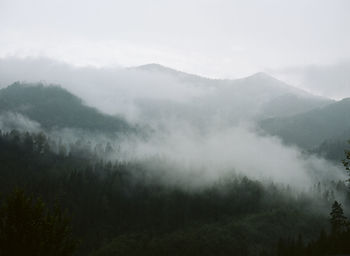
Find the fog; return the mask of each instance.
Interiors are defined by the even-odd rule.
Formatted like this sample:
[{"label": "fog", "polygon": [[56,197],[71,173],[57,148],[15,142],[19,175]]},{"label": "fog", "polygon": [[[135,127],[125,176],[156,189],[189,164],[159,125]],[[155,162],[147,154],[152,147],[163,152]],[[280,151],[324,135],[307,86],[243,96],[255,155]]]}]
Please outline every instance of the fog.
[{"label": "fog", "polygon": [[[264,107],[268,107],[269,102],[282,96],[291,95],[304,99],[323,100],[327,98],[320,98],[278,80],[263,73],[259,73],[240,79],[233,80],[223,79],[210,79],[185,73],[155,64],[130,68],[114,67],[105,68],[85,67],[75,67],[66,63],[44,58],[2,58],[0,62],[0,86],[4,87],[16,81],[35,83],[39,81],[49,84],[59,84],[84,100],[89,105],[96,107],[103,112],[113,115],[120,114],[124,116],[131,122],[154,122],[158,124],[163,121],[167,123],[171,120],[175,120],[174,124],[183,121],[194,123],[198,126],[215,127],[259,118],[259,115],[268,114],[262,112]],[[282,113],[287,115],[292,113]]]},{"label": "fog", "polygon": [[206,183],[211,182],[230,173],[234,173],[246,175],[254,179],[265,180],[270,180],[279,183],[288,184],[301,189],[307,188],[316,182],[323,182],[327,180],[342,180],[346,177],[339,167],[315,156],[303,155],[298,148],[285,146],[277,137],[258,136],[255,131],[243,125],[232,128],[228,128],[221,130],[214,130],[204,135],[197,134],[193,129],[171,130],[166,134],[157,134],[147,141],[143,142],[138,141],[133,143],[127,142],[121,143],[121,150],[124,157],[129,160],[136,159],[145,159],[156,156],[171,160],[179,170],[184,167],[187,169],[201,174],[201,181]]},{"label": "fog", "polygon": [[103,68],[99,69],[94,67],[76,68],[65,63],[59,62],[44,58],[27,58],[22,60],[15,58],[7,58],[5,59],[0,59],[0,83],[1,87],[7,86],[16,81],[35,82],[42,82],[50,84],[58,84],[80,97],[90,105],[94,106],[106,113],[113,114],[122,114],[131,119],[136,115],[135,102],[138,99],[156,99],[169,100],[177,102],[186,102],[195,97],[204,93],[204,89],[184,83],[179,83],[168,75],[159,73],[153,74],[140,70],[133,69],[111,68]]},{"label": "fog", "polygon": [[283,78],[319,95],[326,96],[336,99],[340,99],[350,97],[350,59],[346,59],[341,61],[330,64],[324,65],[310,65],[303,67],[291,67],[272,71],[270,71],[283,79]]},{"label": "fog", "polygon": [[[314,96],[300,90],[289,86],[264,74],[260,74],[241,80],[214,80],[192,76],[174,71],[164,71],[162,67],[152,65],[140,68],[95,68],[91,67],[79,68],[47,59],[21,59],[10,58],[0,60],[0,83],[3,88],[17,80],[29,82],[43,81],[47,84],[58,84],[84,100],[85,104],[93,106],[105,113],[122,115],[130,122],[147,128],[149,132],[146,138],[133,134],[117,139],[100,134],[67,128],[48,132],[50,137],[59,138],[67,145],[83,138],[92,148],[99,144],[111,143],[114,151],[104,156],[105,160],[135,162],[143,162],[152,167],[152,158],[163,159],[162,165],[155,161],[154,168],[167,169],[167,174],[159,178],[165,182],[169,183],[184,182],[197,186],[211,183],[230,173],[244,175],[256,179],[291,185],[299,189],[305,189],[320,181],[331,180],[345,180],[345,175],[340,167],[314,155],[306,154],[296,147],[286,146],[279,138],[266,135],[256,125],[256,117],[265,102],[287,93],[314,100]],[[6,114],[2,118],[0,124],[4,127],[24,126],[31,131],[39,130],[40,125],[19,114]],[[188,175],[195,175],[190,182]],[[260,92],[254,88],[260,88]]]},{"label": "fog", "polygon": [[5,113],[0,113],[0,130],[3,132],[9,132],[14,129],[19,130],[17,131],[26,132],[36,133],[40,131],[41,131],[41,129],[40,124],[34,121],[29,119],[28,117],[24,116],[19,113],[7,112],[3,112]]},{"label": "fog", "polygon": [[72,0],[0,0],[0,251],[12,255],[48,253],[74,255],[210,255],[214,252],[218,255],[317,255],[321,251],[330,255],[346,254],[350,235],[350,171],[350,67],[350,0]]}]

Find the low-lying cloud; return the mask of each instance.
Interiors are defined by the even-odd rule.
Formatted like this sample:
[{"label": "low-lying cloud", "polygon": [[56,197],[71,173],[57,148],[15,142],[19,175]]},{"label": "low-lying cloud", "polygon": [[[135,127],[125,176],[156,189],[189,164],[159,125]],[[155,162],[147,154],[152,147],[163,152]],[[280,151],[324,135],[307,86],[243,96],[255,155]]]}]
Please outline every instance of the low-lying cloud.
[{"label": "low-lying cloud", "polygon": [[204,135],[197,133],[194,129],[174,130],[169,129],[166,134],[157,133],[147,141],[135,141],[131,144],[128,140],[121,143],[121,149],[117,158],[127,158],[124,160],[139,160],[151,158],[153,156],[157,156],[162,159],[167,159],[175,165],[179,170],[183,169],[200,172],[201,176],[201,183],[206,183],[211,182],[230,173],[244,174],[249,177],[267,181],[268,180],[280,183],[289,184],[299,188],[305,188],[317,182],[322,182],[326,180],[333,180],[344,179],[345,177],[341,169],[327,161],[313,155],[308,155],[302,154],[298,148],[285,146],[278,137],[262,136],[258,135],[252,127],[248,127],[244,125],[240,125],[235,127],[218,130],[212,130]]},{"label": "low-lying cloud", "polygon": [[25,132],[27,131],[33,133],[40,132],[41,128],[40,124],[19,113],[7,112],[2,112],[4,113],[0,113],[0,130],[4,132],[9,132],[14,129],[19,130],[17,131]]},{"label": "low-lying cloud", "polygon": [[[107,158],[111,160],[128,161],[146,161],[155,157],[163,159],[172,166],[168,176],[162,179],[167,180],[175,180],[179,177],[188,177],[188,172],[197,173],[196,179],[191,182],[195,184],[207,184],[229,173],[236,173],[263,180],[270,180],[292,185],[299,188],[305,188],[319,181],[330,179],[344,179],[344,174],[340,168],[316,156],[303,154],[298,148],[286,146],[277,137],[261,136],[251,119],[246,123],[239,122],[233,123],[225,122],[215,109],[220,99],[216,99],[211,105],[201,107],[201,122],[192,122],[197,116],[193,104],[202,100],[204,96],[209,95],[217,89],[210,86],[195,84],[177,79],[172,76],[158,72],[148,72],[136,69],[107,68],[103,69],[89,68],[75,68],[65,64],[43,59],[1,59],[0,64],[0,83],[2,87],[6,86],[18,80],[32,82],[43,81],[58,84],[80,97],[88,104],[96,107],[102,111],[111,114],[122,114],[135,123],[139,122],[152,127],[153,131],[146,139],[134,136],[114,141],[101,135],[86,134],[68,129],[52,132],[51,136],[64,137],[67,141],[73,141],[79,134],[97,145],[99,141],[103,143],[110,142],[115,150]],[[35,131],[41,126],[27,119],[23,116],[15,114],[6,114],[0,121],[0,125],[9,127],[7,119],[12,118],[16,124]],[[163,103],[149,108],[151,118],[145,118],[143,108],[155,101]],[[154,114],[157,108],[168,109],[172,114],[166,115],[166,110],[161,117]],[[242,107],[242,113],[249,112],[249,105]],[[225,104],[230,102],[226,99]]]},{"label": "low-lying cloud", "polygon": [[73,67],[67,64],[43,58],[38,59],[34,58],[19,59],[15,58],[8,58],[4,59],[0,59],[0,86],[4,87],[9,85],[16,81],[35,82],[39,81],[49,83],[58,84],[82,98],[84,101],[106,113],[113,114],[122,114],[131,120],[138,115],[135,105],[135,101],[139,99],[159,99],[180,102],[185,102],[206,92],[202,88],[184,83],[180,83],[175,79],[169,75],[156,72],[148,72],[134,68],[126,69],[116,67],[114,68],[95,68],[91,67],[79,68]]}]

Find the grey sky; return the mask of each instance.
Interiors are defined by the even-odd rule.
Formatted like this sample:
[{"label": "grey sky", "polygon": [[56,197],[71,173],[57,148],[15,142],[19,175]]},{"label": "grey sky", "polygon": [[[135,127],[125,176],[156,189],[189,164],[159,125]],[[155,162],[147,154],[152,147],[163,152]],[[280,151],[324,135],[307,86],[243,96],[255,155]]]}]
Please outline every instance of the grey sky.
[{"label": "grey sky", "polygon": [[[0,57],[13,56],[43,56],[65,61],[77,65],[113,66],[114,65],[129,66],[155,62],[181,70],[212,77],[241,77],[260,71],[272,70],[278,75],[283,70],[293,67],[301,68],[310,66],[335,65],[350,59],[350,1],[346,0],[213,0],[131,0],[125,1],[113,0],[0,0]],[[313,91],[313,87],[300,83],[299,84]]]}]

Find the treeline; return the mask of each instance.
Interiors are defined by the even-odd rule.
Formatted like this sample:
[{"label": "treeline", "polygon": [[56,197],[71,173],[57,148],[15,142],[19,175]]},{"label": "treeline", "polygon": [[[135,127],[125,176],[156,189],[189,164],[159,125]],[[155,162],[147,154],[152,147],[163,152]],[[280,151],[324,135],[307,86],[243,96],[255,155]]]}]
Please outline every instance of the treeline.
[{"label": "treeline", "polygon": [[[277,256],[296,256],[331,255],[339,255],[350,254],[350,223],[344,212],[342,205],[338,202],[334,200],[330,213],[329,223],[330,229],[328,233],[324,230],[321,230],[318,238],[308,242],[304,242],[302,234],[299,234],[297,238],[280,239],[277,248]],[[350,174],[350,151],[345,149],[345,159],[342,161],[345,168]],[[350,196],[349,186],[344,194],[346,195],[344,199],[347,204],[349,204]]]},{"label": "treeline", "polygon": [[[197,189],[175,185],[164,184],[152,178],[152,170],[141,162],[127,163],[102,161],[97,157],[83,150],[71,151],[67,153],[60,153],[51,148],[50,140],[44,133],[32,134],[14,131],[7,133],[0,133],[0,159],[1,167],[0,184],[1,194],[5,197],[16,187],[21,188],[28,194],[41,197],[51,209],[57,203],[67,210],[71,217],[73,234],[82,241],[75,254],[85,255],[156,255],[257,255],[261,252],[275,255],[278,238],[285,239],[302,233],[305,240],[313,239],[322,228],[327,230],[327,218],[322,209],[329,206],[332,193],[342,193],[343,186],[339,186],[334,191],[328,188],[327,196],[322,196],[317,200],[305,194],[292,193],[289,188],[276,185],[272,183],[266,184],[245,177],[231,176]],[[154,176],[165,175],[168,171],[166,165],[157,164],[159,170],[154,170]],[[157,158],[152,161],[163,161]],[[320,185],[316,189],[322,189]]]},{"label": "treeline", "polygon": [[309,242],[305,242],[301,234],[298,235],[297,239],[280,239],[278,244],[277,251],[277,256],[295,256],[332,255],[342,255],[350,253],[350,223],[347,218],[344,214],[341,204],[336,201],[332,204],[332,209],[330,213],[330,219],[329,219],[331,228],[329,234],[322,229],[318,238]]}]

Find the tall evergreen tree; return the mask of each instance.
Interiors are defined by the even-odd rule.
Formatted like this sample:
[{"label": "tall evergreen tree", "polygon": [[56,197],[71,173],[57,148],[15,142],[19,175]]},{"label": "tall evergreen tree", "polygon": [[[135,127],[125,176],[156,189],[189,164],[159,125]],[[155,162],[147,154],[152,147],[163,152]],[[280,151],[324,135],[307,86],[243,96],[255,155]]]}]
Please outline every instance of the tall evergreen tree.
[{"label": "tall evergreen tree", "polygon": [[330,215],[331,215],[330,222],[331,224],[332,234],[338,234],[347,229],[348,223],[346,216],[344,214],[341,204],[336,201],[334,201]]},{"label": "tall evergreen tree", "polygon": [[[348,172],[349,176],[350,174],[350,150],[345,150],[345,158],[346,159],[342,160],[342,162],[345,168]],[[347,180],[350,181],[350,178]],[[350,141],[349,142],[350,144]]]}]

